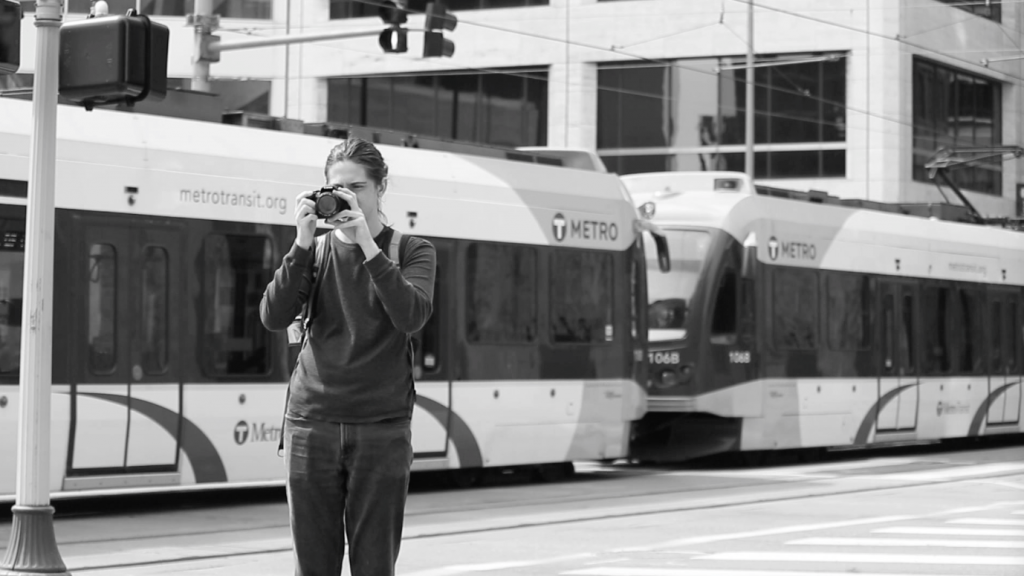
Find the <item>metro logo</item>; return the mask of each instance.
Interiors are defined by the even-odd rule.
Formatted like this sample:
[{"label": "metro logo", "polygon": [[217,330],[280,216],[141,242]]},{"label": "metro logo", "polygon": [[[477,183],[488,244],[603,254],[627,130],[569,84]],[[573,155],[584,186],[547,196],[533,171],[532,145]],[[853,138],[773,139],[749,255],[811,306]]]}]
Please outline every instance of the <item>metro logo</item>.
[{"label": "metro logo", "polygon": [[581,220],[567,219],[562,213],[556,213],[552,221],[552,229],[554,237],[558,242],[564,241],[566,237],[581,240],[609,241],[613,242],[618,239],[619,231],[618,224],[591,220]]},{"label": "metro logo", "polygon": [[244,421],[240,421],[235,425],[234,432],[234,437],[235,441],[238,445],[242,445],[248,442],[251,443],[276,442],[280,439],[282,432],[282,428],[276,426],[253,422],[251,424]]},{"label": "metro logo", "polygon": [[793,260],[816,260],[817,254],[817,249],[815,244],[799,242],[780,242],[776,237],[772,236],[769,240],[767,246],[768,256],[772,261],[776,261],[780,256],[786,259]]}]

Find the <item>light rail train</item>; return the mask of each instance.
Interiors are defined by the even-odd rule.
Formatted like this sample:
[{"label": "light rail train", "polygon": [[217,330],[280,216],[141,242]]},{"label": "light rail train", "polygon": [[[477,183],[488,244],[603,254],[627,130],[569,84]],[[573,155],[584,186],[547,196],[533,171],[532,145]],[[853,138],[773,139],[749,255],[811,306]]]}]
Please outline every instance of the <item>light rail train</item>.
[{"label": "light rail train", "polygon": [[889,204],[840,199],[815,191],[800,193],[757,187],[741,173],[668,173],[632,174],[623,178],[641,212],[664,231],[673,269],[665,276],[652,260],[648,279],[651,370],[648,377],[648,413],[637,425],[631,454],[639,460],[671,461],[720,452],[870,446],[1022,432],[1022,376],[1024,372],[1024,233],[1009,228],[965,222],[967,209],[955,205]]},{"label": "light rail train", "polygon": [[[257,313],[262,294],[294,238],[293,202],[299,192],[321,186],[326,155],[337,139],[154,116],[60,106],[58,122],[51,455],[51,491],[56,499],[69,495],[283,484],[283,461],[277,453],[289,366],[286,334],[265,331]],[[476,470],[487,467],[536,466],[555,473],[575,461],[626,457],[632,426],[645,410],[645,391],[637,382],[646,373],[644,248],[631,199],[617,177],[597,170],[570,169],[530,153],[459,154],[395,146],[381,146],[392,173],[383,208],[397,230],[429,239],[437,249],[438,265],[433,316],[416,338],[417,403],[413,415],[414,470]],[[11,499],[15,490],[25,224],[31,103],[0,98],[0,463],[0,498]]]}]

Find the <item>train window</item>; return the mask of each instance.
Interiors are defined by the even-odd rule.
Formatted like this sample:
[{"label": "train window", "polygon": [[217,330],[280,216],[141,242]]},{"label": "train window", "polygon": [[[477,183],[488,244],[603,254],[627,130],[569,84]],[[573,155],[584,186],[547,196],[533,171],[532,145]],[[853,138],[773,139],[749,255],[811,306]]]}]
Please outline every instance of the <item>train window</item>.
[{"label": "train window", "polygon": [[923,371],[928,374],[944,374],[950,372],[956,337],[954,311],[949,287],[931,287],[924,288],[922,296],[922,310],[923,334],[925,341],[923,364]]},{"label": "train window", "polygon": [[537,257],[534,249],[521,246],[474,243],[468,246],[466,261],[467,294],[466,311],[466,337],[468,342],[479,343],[519,343],[534,342],[537,333]]},{"label": "train window", "polygon": [[89,367],[92,374],[105,375],[113,373],[117,368],[116,329],[116,313],[117,291],[116,287],[117,269],[117,254],[115,248],[108,244],[92,244],[89,253],[90,257],[88,283],[88,319]]},{"label": "train window", "polygon": [[552,253],[550,263],[551,284],[550,295],[551,341],[555,343],[593,343],[614,341],[612,294],[613,261],[610,254],[589,252],[560,250]]},{"label": "train window", "polygon": [[1008,302],[1008,312],[1004,317],[1005,321],[1006,347],[1007,352],[1006,355],[1007,366],[1010,372],[1015,371],[1018,366],[1020,350],[1020,338],[1018,326],[1018,306],[1015,298]]},{"label": "train window", "polygon": [[866,350],[870,348],[870,282],[868,277],[848,274],[833,274],[828,277],[827,283],[826,306],[828,333],[828,345],[834,351]]},{"label": "train window", "polygon": [[169,339],[168,296],[169,287],[168,256],[166,249],[156,246],[149,246],[145,248],[142,269],[142,311],[142,335],[140,344],[142,348],[142,367],[146,374],[162,374],[168,369],[169,357]]},{"label": "train window", "polygon": [[[0,242],[0,376],[18,376],[20,368],[22,307],[23,301],[24,247],[24,230],[10,230],[6,229],[15,222],[9,221],[4,223],[2,242]],[[18,226],[24,226],[23,221],[18,221]]]},{"label": "train window", "polygon": [[737,329],[737,309],[738,305],[737,294],[737,276],[735,270],[727,269],[720,279],[714,305],[711,327],[711,338],[714,343],[729,344],[734,343]]},{"label": "train window", "polygon": [[[914,299],[912,295],[905,293],[902,299],[902,323],[900,327],[900,331],[898,343],[901,363],[901,367],[907,371],[912,373],[916,370],[915,353],[915,346],[914,337],[915,333],[914,312]],[[909,287],[904,290],[910,291]]]},{"label": "train window", "polygon": [[818,309],[818,288],[817,277],[814,271],[801,269],[779,268],[773,272],[773,328],[775,345],[781,349],[814,349],[817,343]]},{"label": "train window", "polygon": [[884,297],[883,302],[883,348],[885,356],[884,361],[884,368],[887,372],[891,372],[894,368],[894,361],[895,355],[893,334],[894,330],[894,320],[895,300],[892,294],[887,293]]},{"label": "train window", "polygon": [[259,315],[259,305],[263,293],[273,274],[273,252],[270,240],[261,236],[226,235],[214,234],[205,237],[203,255],[203,291],[204,315],[200,346],[201,363],[206,374],[226,376],[265,374],[269,372],[271,363],[270,334],[263,328]]},{"label": "train window", "polygon": [[958,316],[961,320],[966,332],[962,340],[963,345],[960,351],[958,371],[965,373],[980,373],[983,369],[984,332],[983,325],[983,299],[979,291],[959,288],[959,298],[960,312]]},{"label": "train window", "polygon": [[992,339],[990,348],[991,356],[991,368],[994,374],[1002,370],[1003,365],[1002,344],[1002,335],[1003,323],[1001,302],[995,301],[991,303],[991,317],[990,326]]}]

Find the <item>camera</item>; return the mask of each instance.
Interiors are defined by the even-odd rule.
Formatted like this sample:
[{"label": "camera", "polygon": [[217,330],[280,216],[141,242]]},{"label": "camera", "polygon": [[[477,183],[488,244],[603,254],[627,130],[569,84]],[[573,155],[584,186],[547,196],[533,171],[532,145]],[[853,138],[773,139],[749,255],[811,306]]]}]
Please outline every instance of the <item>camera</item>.
[{"label": "camera", "polygon": [[341,187],[335,186],[324,186],[307,197],[315,202],[315,213],[318,219],[325,219],[333,217],[342,211],[349,210],[351,205],[334,191]]}]

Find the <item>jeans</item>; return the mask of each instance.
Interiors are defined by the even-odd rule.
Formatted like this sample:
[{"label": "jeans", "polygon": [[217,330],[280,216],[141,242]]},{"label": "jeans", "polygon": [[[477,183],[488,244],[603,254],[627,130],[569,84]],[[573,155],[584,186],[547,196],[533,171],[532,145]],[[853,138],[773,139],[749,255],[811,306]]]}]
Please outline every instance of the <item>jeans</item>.
[{"label": "jeans", "polygon": [[369,424],[339,424],[308,420],[289,413],[285,425],[285,463],[288,475],[287,492],[296,563],[295,576],[338,576],[342,573],[346,536],[349,546],[349,559],[352,576],[393,576],[400,546],[413,452],[411,441],[411,426],[408,418]]}]

